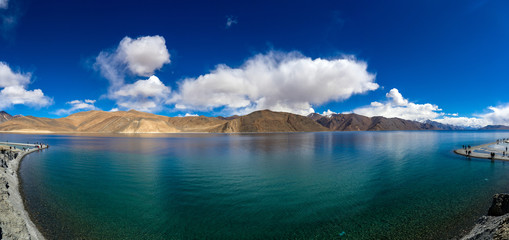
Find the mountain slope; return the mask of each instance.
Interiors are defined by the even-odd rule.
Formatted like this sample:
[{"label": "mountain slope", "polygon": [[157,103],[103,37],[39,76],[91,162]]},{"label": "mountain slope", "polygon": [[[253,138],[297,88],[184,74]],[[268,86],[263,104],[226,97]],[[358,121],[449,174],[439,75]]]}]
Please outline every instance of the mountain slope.
[{"label": "mountain slope", "polygon": [[430,120],[428,120],[423,123],[425,123],[435,127],[436,128],[443,130],[469,130],[476,129],[472,127],[456,126],[457,125],[444,124],[434,121]]},{"label": "mountain slope", "polygon": [[306,117],[289,113],[281,112],[274,112],[267,110],[260,111],[257,111],[250,114],[233,119],[225,123],[212,131],[217,132],[231,133],[235,132],[298,132],[321,131],[326,131],[329,130],[314,121]]},{"label": "mountain slope", "polygon": [[14,117],[9,114],[8,113],[4,111],[0,111],[0,123],[7,121],[8,121],[14,118]]},{"label": "mountain slope", "polygon": [[306,117],[289,113],[278,112],[274,112],[266,110],[254,112],[248,115],[238,117],[222,118],[198,116],[194,117],[169,117],[148,113],[131,110],[126,112],[122,111],[115,112],[93,111],[82,112],[73,114],[67,117],[57,119],[39,118],[31,116],[15,118],[0,124],[0,131],[15,132],[42,132],[46,133],[50,132],[79,133],[166,133],[189,132],[214,132],[221,133],[225,132],[229,133],[238,132],[292,132],[315,131],[326,131],[328,130],[314,121]]},{"label": "mountain slope", "polygon": [[41,118],[30,116],[15,118],[0,124],[0,131],[21,132],[73,132],[74,126],[64,119],[57,119]]},{"label": "mountain slope", "polygon": [[158,133],[163,132],[167,133],[180,132],[177,128],[168,123],[168,117],[147,113],[132,110],[127,112],[122,111],[114,112],[92,111],[76,113],[69,116],[66,119],[71,122],[75,127],[75,132],[87,132],[110,133]]},{"label": "mountain slope", "polygon": [[[29,116],[23,117],[13,117],[6,113],[0,115],[9,120],[0,123],[0,131],[7,132],[60,133],[169,133],[192,132],[227,133],[252,132],[305,132],[328,131],[370,131],[393,130],[461,130],[462,128],[431,121],[421,122],[406,120],[398,118],[368,117],[356,114],[333,114],[329,116],[323,116],[319,114],[311,114],[307,117],[283,112],[275,112],[267,110],[257,111],[244,116],[218,117],[195,116],[189,117],[170,117],[132,110],[113,112],[95,111],[79,112],[63,118],[54,119]],[[495,126],[490,128],[503,129],[502,127]]]},{"label": "mountain slope", "polygon": [[363,131],[368,130],[371,123],[371,118],[356,114],[334,114],[329,117],[322,116],[322,117],[317,119],[316,121],[323,126],[333,131]]},{"label": "mountain slope", "polygon": [[318,123],[332,131],[371,131],[394,130],[443,130],[447,125],[439,125],[439,123],[432,122],[426,122],[422,123],[416,121],[406,120],[398,118],[387,118],[378,116],[376,117],[368,117],[351,113],[353,114],[333,114],[329,116],[322,116],[320,117],[315,114],[307,116],[311,119],[315,119]]},{"label": "mountain slope", "polygon": [[509,130],[509,126],[501,125],[488,125],[484,127],[479,129],[480,130]]}]

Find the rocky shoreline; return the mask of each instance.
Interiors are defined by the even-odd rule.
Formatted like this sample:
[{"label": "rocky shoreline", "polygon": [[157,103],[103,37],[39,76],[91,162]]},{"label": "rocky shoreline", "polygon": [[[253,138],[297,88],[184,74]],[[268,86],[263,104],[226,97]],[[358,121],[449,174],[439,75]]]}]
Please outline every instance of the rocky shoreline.
[{"label": "rocky shoreline", "polygon": [[500,194],[495,194],[493,197],[493,201],[487,215],[482,217],[477,220],[476,224],[470,232],[466,235],[461,238],[463,240],[484,240],[493,239],[498,240],[509,239],[509,194],[505,193]]},{"label": "rocky shoreline", "polygon": [[24,156],[40,149],[36,148],[24,150],[16,149],[18,150],[5,149],[5,146],[0,149],[0,239],[28,239],[39,240],[44,238],[35,225],[30,219],[28,212],[24,209],[24,204],[19,191],[19,184],[18,171],[19,165]]}]

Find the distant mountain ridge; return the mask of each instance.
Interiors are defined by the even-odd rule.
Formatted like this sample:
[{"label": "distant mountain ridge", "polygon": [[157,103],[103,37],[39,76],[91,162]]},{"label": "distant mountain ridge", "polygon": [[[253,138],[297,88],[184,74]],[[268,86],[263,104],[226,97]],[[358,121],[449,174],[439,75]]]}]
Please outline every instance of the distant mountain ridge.
[{"label": "distant mountain ridge", "polygon": [[424,122],[420,122],[398,118],[387,118],[379,116],[372,117],[368,117],[352,113],[348,114],[333,114],[328,116],[324,116],[316,113],[311,113],[308,117],[318,122],[318,123],[332,131],[372,131],[395,130],[463,130],[464,128],[456,126],[444,124],[428,120]]},{"label": "distant mountain ridge", "polygon": [[192,116],[188,117],[169,117],[132,110],[128,111],[108,112],[94,111],[81,112],[73,114],[63,118],[54,119],[29,116],[11,119],[0,124],[0,131],[7,132],[59,133],[168,133],[191,132],[226,133],[245,132],[285,132],[326,131],[328,130],[311,119],[304,116],[289,113],[279,112],[275,112],[267,110],[257,111],[244,116],[227,118],[217,117]]},{"label": "distant mountain ridge", "polygon": [[[178,133],[195,132],[218,133],[267,132],[307,132],[330,131],[381,131],[404,130],[465,130],[465,128],[431,121],[420,122],[396,118],[387,118],[379,116],[368,117],[352,113],[348,114],[333,114],[325,116],[320,114],[314,113],[304,116],[283,112],[275,112],[268,110],[256,111],[243,116],[217,117],[194,116],[182,117],[168,117],[134,110],[113,112],[97,111],[90,111],[74,113],[66,117],[54,119],[29,116],[12,116],[4,111],[0,111],[0,132],[54,133]],[[485,126],[482,130],[509,130],[508,126]]]},{"label": "distant mountain ridge", "polygon": [[486,126],[479,129],[480,130],[509,130],[509,126],[501,125],[488,125]]}]

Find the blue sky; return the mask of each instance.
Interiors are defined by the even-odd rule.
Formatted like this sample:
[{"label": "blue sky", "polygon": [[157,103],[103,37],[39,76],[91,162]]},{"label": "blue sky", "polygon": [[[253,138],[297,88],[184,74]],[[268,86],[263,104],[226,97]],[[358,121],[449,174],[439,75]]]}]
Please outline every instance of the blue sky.
[{"label": "blue sky", "polygon": [[[380,115],[418,120],[428,118],[461,125],[509,123],[509,66],[509,1],[320,1],[187,1],[180,3],[164,1],[76,1],[0,0],[0,58],[5,70],[15,78],[30,77],[15,84],[22,86],[23,98],[15,99],[17,94],[0,94],[0,106],[9,113],[50,117],[61,117],[76,111],[95,108],[105,110],[135,108],[169,116],[196,114],[211,116],[245,113],[262,108],[288,111],[303,114],[311,108],[316,112],[354,112],[366,115]],[[160,59],[148,59],[161,43],[168,56],[162,54]],[[122,80],[108,78],[100,67],[113,69]],[[8,82],[0,70],[0,91],[8,92]],[[146,55],[140,54],[136,60],[126,60],[145,49],[143,44],[151,44]],[[144,72],[133,70],[135,65],[150,68]],[[102,52],[103,64],[97,62]],[[33,93],[39,88],[43,95]]]}]

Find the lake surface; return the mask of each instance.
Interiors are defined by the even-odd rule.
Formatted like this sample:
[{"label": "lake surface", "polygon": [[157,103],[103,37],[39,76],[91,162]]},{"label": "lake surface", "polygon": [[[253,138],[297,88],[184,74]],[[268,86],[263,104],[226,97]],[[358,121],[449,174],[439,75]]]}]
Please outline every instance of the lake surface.
[{"label": "lake surface", "polygon": [[141,137],[65,136],[0,134],[0,141],[23,142],[41,141],[52,145],[49,149],[26,156],[21,165],[22,192],[27,200],[28,210],[45,235],[53,239],[313,239],[442,239],[452,237],[470,227],[479,216],[486,213],[494,193],[509,191],[509,162],[491,162],[487,160],[470,160],[454,154],[451,150],[467,144],[476,145],[509,137],[509,132],[468,131],[462,132],[434,131],[404,131],[400,132],[351,132],[244,134],[235,135],[215,134],[148,135]]}]

